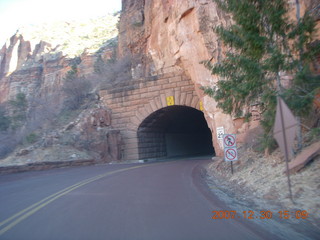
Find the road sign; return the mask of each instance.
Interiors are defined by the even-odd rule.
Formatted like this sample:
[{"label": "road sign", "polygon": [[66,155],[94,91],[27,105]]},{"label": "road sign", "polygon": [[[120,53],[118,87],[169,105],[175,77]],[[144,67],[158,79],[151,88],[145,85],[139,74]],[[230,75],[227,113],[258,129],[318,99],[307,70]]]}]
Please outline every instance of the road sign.
[{"label": "road sign", "polygon": [[224,134],[223,136],[223,140],[224,148],[231,148],[236,147],[236,135],[234,134]]},{"label": "road sign", "polygon": [[276,140],[281,150],[285,157],[289,159],[293,157],[292,150],[294,146],[295,138],[298,125],[298,123],[296,119],[284,101],[279,97],[278,96],[278,101],[275,121],[274,128],[274,137]]},{"label": "road sign", "polygon": [[238,155],[237,150],[234,146],[234,148],[225,148],[224,151],[225,161],[231,161],[229,162],[236,161],[238,160]]},{"label": "road sign", "polygon": [[218,127],[216,128],[217,138],[218,140],[222,140],[223,139],[224,131],[224,127]]},{"label": "road sign", "polygon": [[167,106],[173,106],[175,104],[174,101],[174,97],[172,96],[168,96],[167,98],[166,96]]},{"label": "road sign", "polygon": [[275,123],[274,130],[274,138],[276,139],[279,146],[281,150],[284,154],[286,161],[287,179],[288,181],[289,193],[291,201],[293,202],[289,169],[289,158],[292,158],[292,153],[291,149],[293,149],[296,132],[297,126],[298,128],[298,123],[294,116],[288,107],[282,99],[278,95],[277,100],[277,107]]},{"label": "road sign", "polygon": [[223,134],[223,138],[224,152],[225,161],[230,161],[231,163],[238,160],[238,155],[236,145],[236,135],[234,134]]},{"label": "road sign", "polygon": [[199,103],[199,110],[202,111],[204,110],[203,106],[203,102],[201,100]]}]

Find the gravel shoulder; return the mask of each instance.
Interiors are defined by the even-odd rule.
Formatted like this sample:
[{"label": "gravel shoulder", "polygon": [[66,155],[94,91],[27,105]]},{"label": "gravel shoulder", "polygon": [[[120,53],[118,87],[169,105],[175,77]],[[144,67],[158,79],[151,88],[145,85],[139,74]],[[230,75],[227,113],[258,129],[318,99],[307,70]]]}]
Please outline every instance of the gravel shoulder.
[{"label": "gravel shoulder", "polygon": [[[240,212],[252,210],[256,213],[263,211],[271,211],[273,215],[272,219],[256,219],[250,220],[263,225],[271,231],[284,239],[320,239],[320,180],[319,176],[320,168],[320,156],[317,157],[298,173],[290,175],[291,180],[294,203],[290,200],[287,179],[284,173],[285,167],[285,163],[279,151],[276,151],[271,155],[267,157],[250,149],[238,148],[239,160],[233,164],[234,172],[232,175],[231,170],[230,163],[226,162],[221,158],[215,157],[212,162],[206,168],[206,180],[210,188],[231,210],[235,210]],[[292,212],[306,210],[309,214],[308,219],[296,219],[294,215],[289,219],[280,219],[278,212],[285,210]]]}]

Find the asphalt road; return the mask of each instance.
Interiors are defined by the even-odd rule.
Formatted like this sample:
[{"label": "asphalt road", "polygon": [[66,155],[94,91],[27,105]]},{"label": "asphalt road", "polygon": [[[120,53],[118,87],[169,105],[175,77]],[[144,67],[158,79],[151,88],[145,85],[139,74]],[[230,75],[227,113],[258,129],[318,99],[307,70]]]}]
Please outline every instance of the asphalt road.
[{"label": "asphalt road", "polygon": [[140,164],[101,165],[95,166],[59,169],[6,175],[0,176],[0,239],[25,240],[61,240],[65,239],[86,240],[104,239],[135,240],[173,240],[240,239],[276,239],[271,234],[261,229],[253,223],[243,225],[244,219],[212,219],[212,211],[221,210],[224,206],[208,192],[200,174],[201,164],[207,164],[208,160],[187,160],[181,161]]}]

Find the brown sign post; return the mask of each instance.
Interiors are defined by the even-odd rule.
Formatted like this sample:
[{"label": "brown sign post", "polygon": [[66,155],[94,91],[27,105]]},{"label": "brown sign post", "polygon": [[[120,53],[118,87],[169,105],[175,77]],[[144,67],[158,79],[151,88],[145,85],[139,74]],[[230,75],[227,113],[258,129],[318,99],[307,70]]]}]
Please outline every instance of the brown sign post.
[{"label": "brown sign post", "polygon": [[288,107],[282,99],[278,95],[277,100],[277,107],[275,123],[274,128],[274,136],[281,150],[285,156],[286,164],[286,168],[288,183],[290,198],[293,202],[289,169],[289,158],[293,157],[292,150],[294,145],[294,141],[298,124],[298,123],[294,116]]},{"label": "brown sign post", "polygon": [[236,135],[234,134],[223,134],[224,155],[226,161],[230,162],[231,166],[231,172],[233,175],[233,161],[237,161],[238,159],[237,147],[236,142]]}]

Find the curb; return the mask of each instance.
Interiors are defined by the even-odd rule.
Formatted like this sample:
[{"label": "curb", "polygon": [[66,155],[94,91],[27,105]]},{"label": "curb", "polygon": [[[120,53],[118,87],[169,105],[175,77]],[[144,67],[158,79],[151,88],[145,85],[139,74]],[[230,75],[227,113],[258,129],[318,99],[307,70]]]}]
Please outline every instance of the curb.
[{"label": "curb", "polygon": [[5,174],[16,173],[30,171],[38,171],[51,169],[67,167],[82,166],[84,166],[93,165],[97,163],[94,159],[91,159],[87,160],[82,160],[66,161],[60,162],[62,161],[56,162],[46,162],[30,163],[25,165],[11,166],[6,166],[0,167],[0,175]]}]

